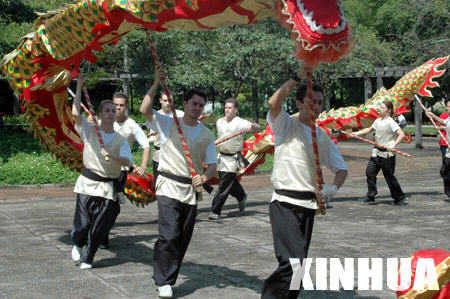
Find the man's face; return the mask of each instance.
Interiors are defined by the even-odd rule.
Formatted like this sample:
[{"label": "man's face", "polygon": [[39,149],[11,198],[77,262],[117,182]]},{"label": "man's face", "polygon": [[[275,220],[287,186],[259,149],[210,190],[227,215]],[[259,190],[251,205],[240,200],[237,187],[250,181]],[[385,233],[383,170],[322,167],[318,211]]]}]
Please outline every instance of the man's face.
[{"label": "man's face", "polygon": [[[322,111],[323,102],[324,100],[323,93],[319,91],[313,91],[312,93],[313,109],[315,118],[317,118]],[[297,100],[296,103],[298,109],[301,114],[309,114],[308,107],[309,109],[309,105],[307,97],[303,98],[303,103]]]},{"label": "man's face", "polygon": [[102,110],[99,114],[100,117],[102,122],[109,123],[114,123],[116,116],[116,109],[114,104],[108,103],[103,106]]},{"label": "man's face", "polygon": [[113,98],[113,101],[115,105],[116,115],[117,118],[121,118],[125,116],[126,111],[128,107],[127,108],[126,100],[122,98]]},{"label": "man's face", "polygon": [[446,104],[446,110],[449,115],[450,113],[450,102],[449,100]]},{"label": "man's face", "polygon": [[192,98],[187,102],[186,101],[183,103],[185,115],[189,116],[190,118],[197,119],[200,117],[203,111],[205,104],[205,99],[202,97],[196,94],[194,94]]},{"label": "man's face", "polygon": [[233,103],[225,103],[225,109],[224,107],[225,113],[225,115],[227,119],[233,119],[237,114],[238,108],[235,108]]},{"label": "man's face", "polygon": [[163,110],[163,111],[167,112],[170,111],[170,107],[167,95],[163,94],[160,99],[161,106]]}]

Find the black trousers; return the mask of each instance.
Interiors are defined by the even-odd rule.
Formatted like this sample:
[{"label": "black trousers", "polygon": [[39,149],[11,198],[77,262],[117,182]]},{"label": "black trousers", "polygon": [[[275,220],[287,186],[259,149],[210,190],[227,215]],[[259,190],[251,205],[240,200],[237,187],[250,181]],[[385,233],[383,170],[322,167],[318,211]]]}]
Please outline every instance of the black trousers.
[{"label": "black trousers", "polygon": [[231,195],[237,199],[238,201],[242,201],[245,195],[245,192],[241,184],[237,180],[237,173],[227,172],[223,172],[219,171],[219,185],[218,190],[215,195],[212,202],[212,212],[220,215],[222,209],[229,195]]},{"label": "black trousers", "polygon": [[444,191],[447,196],[450,197],[450,158],[444,157],[444,159],[441,168],[440,173],[443,179],[444,185]]},{"label": "black trousers", "polygon": [[444,160],[447,148],[449,148],[445,145],[440,145],[440,148],[442,156],[442,160]]},{"label": "black trousers", "polygon": [[154,180],[153,182],[156,189],[156,183],[158,175],[159,175],[158,170],[159,162],[153,161],[152,159],[153,175]]},{"label": "black trousers", "polygon": [[384,158],[376,156],[378,157],[371,157],[368,163],[366,170],[367,182],[368,188],[367,197],[370,199],[374,199],[377,193],[376,181],[377,179],[376,177],[381,168],[392,197],[396,201],[402,200],[405,196],[399,184],[397,179],[394,175],[395,167],[395,156]]},{"label": "black trousers", "polygon": [[108,233],[112,225],[115,218],[118,214],[117,210],[121,208],[118,202],[100,197],[96,197],[77,193],[77,198],[74,219],[74,226],[71,235],[73,243],[80,247],[86,246],[86,248],[81,259],[81,262],[92,263],[95,255],[102,240]]},{"label": "black trousers", "polygon": [[278,267],[264,283],[261,298],[266,299],[272,298],[274,299],[297,298],[301,290],[289,290],[290,285],[293,273],[289,258],[299,258],[301,262],[306,258],[310,244],[314,220],[315,210],[276,201],[272,201],[269,210],[273,237],[275,254],[279,263]]},{"label": "black trousers", "polygon": [[158,210],[158,226],[159,236],[154,248],[154,260],[153,262],[154,274],[153,278],[157,286],[170,285],[175,285],[180,268],[183,259],[191,239],[194,228],[197,208],[197,205],[192,205],[184,204],[177,200],[164,196],[157,196]]}]

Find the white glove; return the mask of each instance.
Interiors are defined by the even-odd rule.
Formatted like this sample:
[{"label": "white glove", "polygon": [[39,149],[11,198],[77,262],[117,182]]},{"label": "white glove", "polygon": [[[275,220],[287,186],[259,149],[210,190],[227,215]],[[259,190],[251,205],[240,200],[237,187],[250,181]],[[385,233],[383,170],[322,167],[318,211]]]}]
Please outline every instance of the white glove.
[{"label": "white glove", "polygon": [[327,198],[327,200],[329,200],[335,196],[338,190],[336,185],[329,185],[323,184],[322,187],[322,196]]}]

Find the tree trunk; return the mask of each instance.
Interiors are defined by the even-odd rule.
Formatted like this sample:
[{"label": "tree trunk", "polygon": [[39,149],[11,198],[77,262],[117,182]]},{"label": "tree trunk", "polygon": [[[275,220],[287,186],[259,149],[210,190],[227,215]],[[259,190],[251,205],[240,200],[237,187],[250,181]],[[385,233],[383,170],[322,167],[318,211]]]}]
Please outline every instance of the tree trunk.
[{"label": "tree trunk", "polygon": [[368,76],[364,78],[364,89],[365,103],[366,103],[371,99],[372,93],[372,86],[370,76],[369,78]]},{"label": "tree trunk", "polygon": [[419,149],[423,149],[422,140],[422,114],[423,110],[419,103],[418,103],[416,99],[414,100],[415,106],[415,147]]},{"label": "tree trunk", "polygon": [[[123,70],[126,76],[123,78],[122,89],[123,93],[130,99],[129,89],[128,82],[129,69],[128,56],[128,46],[126,42],[124,43],[123,60]],[[129,101],[130,106],[129,107],[129,113],[134,111],[134,108],[133,101]]]},{"label": "tree trunk", "polygon": [[253,114],[252,112],[253,118],[253,122],[258,123],[259,117],[258,93],[258,82],[255,78],[253,81],[252,79],[252,98]]}]

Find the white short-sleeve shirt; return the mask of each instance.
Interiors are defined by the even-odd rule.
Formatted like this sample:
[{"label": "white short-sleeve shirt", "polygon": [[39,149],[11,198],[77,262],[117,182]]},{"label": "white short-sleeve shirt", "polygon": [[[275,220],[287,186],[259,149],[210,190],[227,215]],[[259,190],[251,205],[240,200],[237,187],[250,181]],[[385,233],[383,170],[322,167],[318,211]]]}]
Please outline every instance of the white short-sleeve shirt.
[{"label": "white short-sleeve shirt", "polygon": [[[146,126],[151,129],[158,132],[160,136],[161,144],[167,141],[170,136],[171,131],[174,124],[173,118],[167,115],[160,113],[153,109],[153,122],[146,121]],[[203,162],[208,165],[209,164],[217,164],[216,150],[213,138],[211,141],[208,145],[206,152],[205,158]],[[199,135],[202,129],[202,124],[198,122],[196,126],[189,126],[185,124],[186,131],[190,139],[193,143]]]},{"label": "white short-sleeve shirt", "polygon": [[[75,125],[76,130],[79,132],[83,142],[87,142],[86,141],[93,126],[94,125],[90,123],[84,118],[82,118],[82,125],[83,126],[79,127]],[[128,158],[131,162],[132,160],[131,150],[129,145],[128,142],[123,142],[120,149],[120,156],[121,156]],[[107,146],[112,140],[116,133],[106,133],[100,129],[100,133],[103,140],[105,146]]]},{"label": "white short-sleeve shirt", "polygon": [[[275,141],[275,146],[279,145],[283,141],[287,134],[292,123],[292,119],[288,113],[282,109],[278,116],[273,120],[271,119],[270,110],[267,115],[267,121],[270,125],[274,133]],[[336,145],[332,141],[330,145],[330,150],[326,159],[325,160],[325,166],[329,169],[334,173],[340,170],[349,170],[343,158]],[[312,144],[312,139],[311,128],[305,124],[301,123],[304,131],[307,137],[310,144]],[[319,128],[316,132],[318,138],[322,132]]]}]

